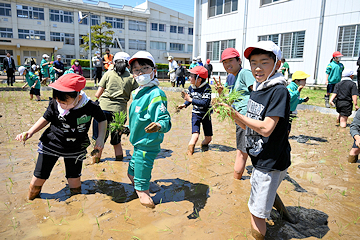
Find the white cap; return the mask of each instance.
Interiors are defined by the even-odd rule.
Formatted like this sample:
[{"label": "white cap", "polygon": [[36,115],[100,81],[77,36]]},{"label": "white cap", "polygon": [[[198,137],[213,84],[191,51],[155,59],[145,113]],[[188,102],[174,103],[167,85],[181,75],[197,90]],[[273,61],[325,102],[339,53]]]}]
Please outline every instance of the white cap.
[{"label": "white cap", "polygon": [[156,64],[155,61],[153,57],[149,52],[145,51],[139,51],[133,55],[129,61],[129,64],[132,64],[130,63],[137,59],[148,59],[152,61],[154,65],[155,68]]},{"label": "white cap", "polygon": [[35,64],[34,64],[30,67],[34,70],[38,69],[37,68],[37,65]]},{"label": "white cap", "polygon": [[127,61],[131,60],[130,59],[130,55],[128,53],[124,52],[117,52],[114,56],[113,61],[115,62],[116,60],[123,59]]},{"label": "white cap", "polygon": [[249,56],[254,49],[261,49],[266,51],[273,52],[276,56],[278,60],[280,60],[282,55],[280,48],[273,42],[271,41],[260,41],[247,48],[246,49],[244,52],[244,54],[245,58],[249,59]]},{"label": "white cap", "polygon": [[48,58],[50,56],[46,54],[44,54],[43,53],[42,58]]},{"label": "white cap", "polygon": [[57,58],[61,58],[61,55],[57,55],[56,59]]},{"label": "white cap", "polygon": [[197,60],[201,60],[201,56],[199,56],[195,59]]},{"label": "white cap", "polygon": [[345,69],[344,71],[343,69],[342,76],[343,77],[349,77],[353,75],[354,73],[354,71],[350,69]]},{"label": "white cap", "polygon": [[22,75],[26,69],[24,66],[20,66],[18,69],[19,74]]},{"label": "white cap", "polygon": [[173,58],[173,56],[168,56],[168,60],[172,60]]}]

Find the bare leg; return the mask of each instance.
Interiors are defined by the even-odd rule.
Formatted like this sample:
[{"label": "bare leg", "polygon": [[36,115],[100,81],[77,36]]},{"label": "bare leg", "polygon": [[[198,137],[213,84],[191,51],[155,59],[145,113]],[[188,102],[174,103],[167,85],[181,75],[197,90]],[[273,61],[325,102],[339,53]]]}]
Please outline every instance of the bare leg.
[{"label": "bare leg", "polygon": [[114,148],[114,149],[116,160],[121,161],[123,158],[123,151],[121,142],[118,144],[113,146]]},{"label": "bare leg", "polygon": [[30,94],[30,100],[34,99],[33,98],[33,94]]},{"label": "bare leg", "polygon": [[149,190],[144,191],[140,191],[136,190],[136,192],[139,198],[140,202],[143,206],[151,208],[155,208],[155,205],[151,197],[150,196]]},{"label": "bare leg", "polygon": [[37,100],[40,101],[41,101],[41,99],[39,95],[36,95]]},{"label": "bare leg", "polygon": [[340,115],[340,119],[339,117],[340,123],[340,127],[346,128],[347,122],[348,117]]},{"label": "bare leg", "polygon": [[72,195],[79,194],[81,193],[81,182],[80,177],[76,178],[68,178],[69,188],[70,186],[70,191]]},{"label": "bare leg", "polygon": [[29,183],[35,186],[41,186],[45,183],[46,179],[41,179],[34,176],[33,175],[31,182]]},{"label": "bare leg", "polygon": [[253,237],[257,240],[264,239],[264,237],[266,233],[266,224],[265,219],[255,217],[255,216],[251,214],[251,219],[252,233]]},{"label": "bare leg", "polygon": [[242,150],[237,150],[236,158],[234,166],[234,178],[240,180],[243,174],[245,167],[248,156],[248,154],[241,151]]},{"label": "bare leg", "polygon": [[31,200],[35,199],[40,193],[41,191],[41,189],[46,180],[47,179],[41,179],[34,176],[33,176],[29,186],[28,199]]},{"label": "bare leg", "polygon": [[193,155],[195,146],[197,142],[199,137],[199,133],[193,133],[190,141],[188,145],[188,148],[187,155]]},{"label": "bare leg", "polygon": [[203,140],[201,145],[208,145],[212,140],[212,136],[205,136],[205,139]]},{"label": "bare leg", "polygon": [[358,156],[360,152],[360,149],[358,148],[352,148],[350,151],[348,159],[349,164],[350,163],[356,163],[358,160]]}]

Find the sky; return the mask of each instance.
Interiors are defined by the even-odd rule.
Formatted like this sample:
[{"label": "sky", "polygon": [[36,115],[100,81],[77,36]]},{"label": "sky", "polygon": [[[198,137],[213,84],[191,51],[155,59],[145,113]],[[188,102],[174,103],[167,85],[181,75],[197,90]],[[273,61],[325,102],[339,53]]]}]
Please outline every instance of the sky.
[{"label": "sky", "polygon": [[[194,13],[194,0],[182,0],[178,1],[170,0],[151,0],[149,1],[157,4],[174,10],[193,17]],[[101,0],[107,2],[110,4],[121,5],[128,5],[134,7],[145,2],[145,0]],[[91,3],[95,4],[99,1],[95,0],[83,0],[85,4],[86,3]]]}]

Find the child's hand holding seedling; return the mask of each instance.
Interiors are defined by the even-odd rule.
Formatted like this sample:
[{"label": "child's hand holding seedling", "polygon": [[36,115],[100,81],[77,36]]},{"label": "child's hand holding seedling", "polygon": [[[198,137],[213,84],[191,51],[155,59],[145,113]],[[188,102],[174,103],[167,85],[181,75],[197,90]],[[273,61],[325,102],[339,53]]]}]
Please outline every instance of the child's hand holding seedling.
[{"label": "child's hand holding seedling", "polygon": [[178,105],[177,108],[179,110],[180,110],[186,107],[186,105],[184,104],[180,104],[182,105]]},{"label": "child's hand holding seedling", "polygon": [[153,122],[151,123],[145,128],[145,132],[148,133],[153,133],[157,132],[161,129],[161,125],[159,123]]},{"label": "child's hand holding seedling", "polygon": [[25,146],[25,141],[28,139],[32,137],[33,133],[32,133],[28,131],[29,132],[24,132],[20,134],[17,135],[15,139],[18,141],[23,141]]},{"label": "child's hand holding seedling", "polygon": [[213,78],[214,80],[216,84],[215,83],[215,88],[219,94],[220,95],[224,89],[223,85],[221,84],[221,80],[219,75],[219,79],[218,82],[214,76]]},{"label": "child's hand holding seedling", "polygon": [[185,101],[192,102],[192,99],[188,93],[184,91],[182,91],[181,94],[181,96]]}]

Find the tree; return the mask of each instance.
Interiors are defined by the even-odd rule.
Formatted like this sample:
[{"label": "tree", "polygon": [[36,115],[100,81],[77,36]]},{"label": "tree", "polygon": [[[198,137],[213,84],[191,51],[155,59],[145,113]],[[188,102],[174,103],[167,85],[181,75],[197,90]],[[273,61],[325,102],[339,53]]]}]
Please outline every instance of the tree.
[{"label": "tree", "polygon": [[[103,22],[98,25],[91,26],[91,40],[92,46],[91,44],[92,49],[98,48],[100,52],[102,57],[103,49],[107,46],[112,46],[113,44],[112,40],[113,40],[114,31],[110,30],[112,29],[112,25],[111,24],[106,22]],[[88,36],[82,36],[83,40],[84,40],[84,44],[80,45],[80,47],[84,48],[86,51],[89,50],[89,34],[86,35]]]}]

